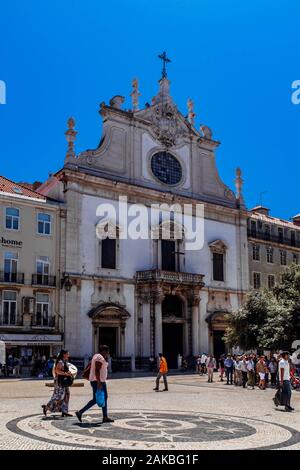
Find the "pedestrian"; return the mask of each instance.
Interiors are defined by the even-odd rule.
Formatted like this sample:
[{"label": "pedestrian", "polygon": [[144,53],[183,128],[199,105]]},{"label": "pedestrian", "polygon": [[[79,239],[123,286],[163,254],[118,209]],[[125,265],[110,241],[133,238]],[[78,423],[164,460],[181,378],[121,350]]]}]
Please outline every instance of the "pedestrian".
[{"label": "pedestrian", "polygon": [[219,362],[220,380],[221,382],[225,380],[223,378],[225,370],[224,361],[224,356],[223,353],[220,357]]},{"label": "pedestrian", "polygon": [[242,376],[242,384],[243,388],[246,388],[248,379],[247,359],[247,358],[248,357],[244,355],[241,360],[240,364],[240,368]]},{"label": "pedestrian", "polygon": [[259,382],[258,386],[261,390],[265,390],[265,379],[266,369],[265,358],[264,356],[260,356],[260,358],[256,366],[256,371],[259,377]]},{"label": "pedestrian", "polygon": [[213,355],[214,354],[209,354],[209,355],[206,361],[206,367],[208,375],[208,382],[211,383],[213,382],[213,374],[214,370],[216,367],[216,361]]},{"label": "pedestrian", "polygon": [[160,354],[159,352],[159,371],[156,378],[156,385],[154,389],[152,389],[158,392],[159,390],[159,382],[161,377],[163,377],[164,384],[164,388],[163,391],[168,391],[168,385],[167,378],[168,368],[166,359],[161,352]]},{"label": "pedestrian", "polygon": [[201,375],[204,375],[206,372],[206,363],[207,357],[206,353],[203,352],[201,356]]},{"label": "pedestrian", "polygon": [[226,385],[232,385],[233,383],[233,370],[234,364],[233,359],[230,353],[228,353],[227,357],[224,362],[225,370],[227,381]]},{"label": "pedestrian", "polygon": [[290,412],[294,410],[290,404],[292,391],[291,393],[290,372],[290,367],[289,360],[290,354],[286,351],[281,353],[282,358],[279,362],[279,383],[282,391],[281,394],[281,404],[285,406],[285,411]]},{"label": "pedestrian", "polygon": [[196,374],[197,372],[200,376],[201,372],[201,357],[199,354],[196,358]]},{"label": "pedestrian", "polygon": [[107,403],[108,399],[107,386],[106,382],[108,373],[108,367],[109,347],[106,345],[101,345],[99,348],[99,353],[95,354],[92,358],[91,362],[87,369],[90,371],[88,377],[92,390],[93,396],[91,400],[81,409],[75,413],[79,421],[82,422],[82,415],[89,409],[96,404],[96,394],[97,390],[103,390],[105,397],[105,404],[102,408],[103,419],[101,423],[111,423],[115,421],[108,416],[108,405]]},{"label": "pedestrian", "polygon": [[300,375],[300,346],[298,346],[298,349],[294,351],[291,358],[292,362],[296,369],[299,377]]},{"label": "pedestrian", "polygon": [[236,386],[240,386],[242,383],[241,363],[241,359],[238,355],[234,360],[234,383]]},{"label": "pedestrian", "polygon": [[269,364],[268,368],[270,372],[271,378],[271,387],[276,387],[276,380],[278,368],[276,359],[273,355]]},{"label": "pedestrian", "polygon": [[247,363],[248,381],[248,386],[252,388],[253,391],[255,384],[255,366],[252,355],[248,359]]},{"label": "pedestrian", "polygon": [[[55,364],[53,372],[54,372],[54,391],[50,400],[46,405],[42,405],[43,412],[46,417],[48,411],[53,412],[61,412],[62,417],[71,417],[72,415],[68,413],[69,404],[70,396],[70,392],[68,384],[71,385],[73,380],[72,375],[68,367],[69,352],[63,348],[58,355]],[[65,377],[70,378],[65,384]]]}]

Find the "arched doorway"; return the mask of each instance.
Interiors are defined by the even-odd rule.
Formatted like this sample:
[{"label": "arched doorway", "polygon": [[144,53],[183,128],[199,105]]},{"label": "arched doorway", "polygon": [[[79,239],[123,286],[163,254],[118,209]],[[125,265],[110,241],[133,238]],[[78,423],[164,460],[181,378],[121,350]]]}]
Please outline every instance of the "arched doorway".
[{"label": "arched doorway", "polygon": [[170,369],[178,367],[178,354],[183,355],[184,322],[183,307],[182,299],[175,295],[166,295],[162,303],[162,328],[163,352],[165,355]]},{"label": "arched doorway", "polygon": [[225,314],[228,312],[216,311],[208,316],[206,320],[209,325],[210,334],[211,338],[210,345],[210,349],[213,353],[216,359],[219,359],[221,355],[227,352],[228,348],[223,338],[226,330],[227,324],[225,318]]},{"label": "arched doorway", "polygon": [[118,304],[110,303],[104,303],[91,310],[88,314],[92,320],[94,336],[93,341],[93,352],[95,353],[99,351],[99,347],[102,343],[108,345],[110,349],[110,354],[112,358],[123,357],[125,348],[125,329],[127,320],[130,316],[127,310]]}]

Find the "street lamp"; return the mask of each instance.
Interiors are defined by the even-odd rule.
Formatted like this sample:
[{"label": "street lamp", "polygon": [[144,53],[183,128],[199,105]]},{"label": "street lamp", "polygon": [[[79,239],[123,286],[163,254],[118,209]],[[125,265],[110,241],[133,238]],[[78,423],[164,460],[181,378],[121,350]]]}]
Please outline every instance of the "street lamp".
[{"label": "street lamp", "polygon": [[72,281],[68,275],[65,275],[61,281],[61,288],[63,288],[64,287],[66,292],[70,292],[73,284]]}]

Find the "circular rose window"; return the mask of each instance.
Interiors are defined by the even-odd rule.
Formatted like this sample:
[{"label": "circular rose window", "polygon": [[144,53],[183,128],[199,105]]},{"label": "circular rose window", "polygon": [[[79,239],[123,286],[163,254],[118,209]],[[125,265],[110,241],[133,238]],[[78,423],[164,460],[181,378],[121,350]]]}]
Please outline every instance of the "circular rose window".
[{"label": "circular rose window", "polygon": [[177,159],[171,154],[165,151],[156,153],[152,156],[151,163],[151,169],[155,177],[164,184],[173,185],[177,184],[181,181],[182,177],[182,169],[181,165]]}]

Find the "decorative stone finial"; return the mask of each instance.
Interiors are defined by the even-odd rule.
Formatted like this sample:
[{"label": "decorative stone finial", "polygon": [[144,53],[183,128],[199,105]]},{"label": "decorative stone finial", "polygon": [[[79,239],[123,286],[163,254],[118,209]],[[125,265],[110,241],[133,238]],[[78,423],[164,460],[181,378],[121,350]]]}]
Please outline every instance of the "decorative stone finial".
[{"label": "decorative stone finial", "polygon": [[132,106],[134,111],[137,111],[139,108],[139,97],[141,94],[138,89],[138,78],[137,80],[136,78],[132,80],[132,84],[133,90],[130,95],[132,99]]},{"label": "decorative stone finial", "polygon": [[212,130],[207,126],[203,124],[201,124],[200,127],[200,129],[202,133],[204,138],[210,140],[212,139]]},{"label": "decorative stone finial", "polygon": [[188,115],[188,120],[191,125],[194,125],[194,122],[196,114],[194,112],[194,105],[193,101],[189,98],[187,101]]},{"label": "decorative stone finial", "polygon": [[66,155],[66,159],[73,157],[73,158],[76,156],[74,150],[74,142],[76,138],[77,133],[78,132],[74,130],[75,125],[75,121],[73,117],[70,117],[67,122],[68,128],[68,129],[65,133],[66,139],[68,143],[68,149]]},{"label": "decorative stone finial", "polygon": [[236,191],[236,197],[237,199],[241,199],[242,197],[242,191],[243,181],[242,176],[241,178],[242,173],[240,168],[237,168],[236,171],[236,177],[235,181]]},{"label": "decorative stone finial", "polygon": [[122,104],[124,103],[125,99],[123,96],[119,95],[116,95],[110,99],[109,104],[112,107],[116,109],[121,109]]}]

